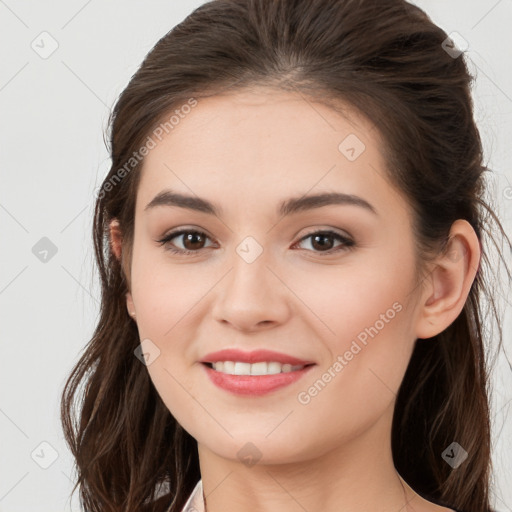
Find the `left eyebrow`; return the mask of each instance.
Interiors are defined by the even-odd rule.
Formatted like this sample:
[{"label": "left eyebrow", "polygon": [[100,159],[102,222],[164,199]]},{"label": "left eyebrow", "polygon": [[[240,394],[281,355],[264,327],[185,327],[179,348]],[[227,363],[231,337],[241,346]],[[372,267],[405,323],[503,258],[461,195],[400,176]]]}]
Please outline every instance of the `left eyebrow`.
[{"label": "left eyebrow", "polygon": [[280,215],[284,216],[311,209],[331,205],[348,205],[361,207],[371,212],[376,215],[378,215],[376,209],[366,200],[356,195],[341,193],[321,193],[314,195],[308,195],[295,198],[291,198],[281,203],[279,210]]},{"label": "left eyebrow", "polygon": [[[313,195],[308,195],[290,198],[282,202],[278,208],[278,212],[281,216],[285,216],[312,209],[332,205],[348,205],[361,207],[378,216],[376,209],[366,200],[356,195],[341,193],[320,193]],[[198,196],[193,196],[179,193],[168,190],[163,190],[154,197],[146,206],[144,210],[146,211],[158,206],[174,206],[193,210],[212,215],[218,216],[221,209],[218,205]]]}]

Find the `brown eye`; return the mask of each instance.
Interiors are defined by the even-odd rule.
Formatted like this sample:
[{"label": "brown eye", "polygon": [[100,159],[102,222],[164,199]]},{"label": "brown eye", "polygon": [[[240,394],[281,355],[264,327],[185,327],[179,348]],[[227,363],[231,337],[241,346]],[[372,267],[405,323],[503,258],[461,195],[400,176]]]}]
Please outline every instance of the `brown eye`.
[{"label": "brown eye", "polygon": [[322,250],[327,249],[327,250],[331,249],[334,244],[333,237],[329,235],[323,234],[317,234],[311,236],[312,241],[312,245],[315,249]]},{"label": "brown eye", "polygon": [[[314,252],[326,253],[330,253],[342,250],[347,250],[355,246],[354,241],[333,231],[318,231],[309,234],[302,238],[299,243],[305,240],[311,239],[311,246]],[[337,240],[341,242],[338,246],[334,247],[334,240]]]},{"label": "brown eye", "polygon": [[179,235],[183,237],[182,240],[185,249],[190,250],[196,250],[201,248],[204,244],[204,238],[201,233],[195,232],[191,232],[191,233]]},{"label": "brown eye", "polygon": [[[160,244],[165,246],[165,249],[177,254],[189,254],[198,252],[205,247],[205,241],[210,238],[205,233],[194,230],[184,230],[186,229],[177,231],[171,233],[161,240],[157,240]],[[178,239],[179,241],[180,237],[184,248],[176,247],[176,243],[171,243],[171,240]]]}]

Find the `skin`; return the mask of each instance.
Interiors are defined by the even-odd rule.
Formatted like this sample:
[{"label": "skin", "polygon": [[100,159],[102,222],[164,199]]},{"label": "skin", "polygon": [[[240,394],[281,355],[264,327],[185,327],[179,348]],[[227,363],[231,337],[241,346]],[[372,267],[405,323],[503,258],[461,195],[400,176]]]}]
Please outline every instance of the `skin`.
[{"label": "skin", "polygon": [[[433,261],[420,285],[416,283],[414,238],[408,202],[385,178],[379,131],[347,106],[348,117],[294,93],[255,89],[203,99],[145,158],[137,198],[130,292],[126,297],[128,310],[136,320],[141,340],[148,338],[161,352],[147,368],[155,387],[173,416],[197,440],[201,473],[208,511],[356,512],[365,510],[426,512],[448,510],[423,499],[400,478],[393,465],[390,436],[395,399],[417,338],[430,338],[447,328],[461,312],[477,270],[481,250],[474,229],[462,219],[452,224],[450,252]],[[199,360],[211,351],[234,347],[249,350],[266,347],[317,363],[307,376],[288,386],[259,397],[234,395],[211,384]],[[403,307],[307,405],[299,402],[297,397],[319,379],[365,328],[373,325],[396,302]],[[330,205],[280,218],[276,206],[288,197],[332,191],[354,194],[374,205],[377,215],[355,205]],[[223,212],[218,216],[166,205],[143,210],[156,194],[166,188],[212,200]],[[180,226],[203,231],[206,237],[191,244],[182,235],[171,239],[175,247],[199,251],[193,255],[173,255],[156,241]],[[340,247],[340,240],[327,237],[325,250],[314,245],[309,233],[329,229],[351,238],[357,245],[325,255],[323,251]],[[240,257],[235,248],[248,236],[252,236],[264,250],[251,264]],[[337,147],[351,133],[365,143],[365,150],[352,162]],[[247,465],[236,453],[250,441],[262,455],[255,465]],[[117,220],[111,223],[112,251],[120,258],[122,233]]]}]

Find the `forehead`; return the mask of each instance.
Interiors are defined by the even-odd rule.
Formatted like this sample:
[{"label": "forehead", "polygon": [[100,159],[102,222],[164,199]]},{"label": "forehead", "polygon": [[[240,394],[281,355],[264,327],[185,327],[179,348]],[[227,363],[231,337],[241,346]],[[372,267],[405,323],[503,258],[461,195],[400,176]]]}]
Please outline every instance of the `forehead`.
[{"label": "forehead", "polygon": [[[385,178],[382,145],[378,132],[372,124],[348,105],[340,103],[342,114],[329,107],[297,93],[261,89],[199,98],[196,105],[175,118],[172,128],[168,125],[160,140],[153,136],[156,144],[144,159],[137,203],[139,211],[162,189],[168,188],[205,197],[213,197],[248,205],[254,201],[268,200],[275,196],[276,201],[284,195],[330,190],[369,196],[382,201],[400,199]],[[231,195],[225,198],[225,190],[230,190]]]}]

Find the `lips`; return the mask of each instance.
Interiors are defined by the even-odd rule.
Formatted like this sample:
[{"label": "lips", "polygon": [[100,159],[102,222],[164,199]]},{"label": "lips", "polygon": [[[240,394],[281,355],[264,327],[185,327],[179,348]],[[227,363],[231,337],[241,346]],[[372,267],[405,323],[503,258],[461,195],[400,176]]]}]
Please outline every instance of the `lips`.
[{"label": "lips", "polygon": [[[248,352],[237,349],[225,349],[207,354],[200,361],[207,376],[214,385],[223,390],[236,395],[255,396],[261,396],[292,384],[311,371],[316,362],[302,359],[287,354],[265,349],[261,349]],[[260,367],[257,372],[253,372],[253,366],[257,366],[257,363],[269,363],[264,372]],[[282,365],[280,373],[268,372],[272,365],[274,371],[277,363]],[[235,366],[234,372],[225,372],[225,367],[229,361],[229,366]],[[247,374],[247,366],[250,366],[250,374]],[[223,368],[219,371],[216,367],[219,365]]]}]

